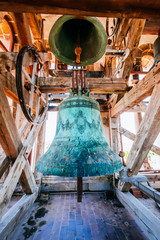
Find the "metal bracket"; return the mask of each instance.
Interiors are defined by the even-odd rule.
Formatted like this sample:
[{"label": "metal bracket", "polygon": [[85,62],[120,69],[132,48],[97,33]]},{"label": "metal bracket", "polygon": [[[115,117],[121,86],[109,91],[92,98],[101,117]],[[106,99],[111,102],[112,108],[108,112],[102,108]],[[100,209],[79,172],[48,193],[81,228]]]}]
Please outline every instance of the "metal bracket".
[{"label": "metal bracket", "polygon": [[120,171],[119,175],[121,183],[122,182],[132,183],[137,182],[147,182],[149,186],[151,186],[146,176],[144,176],[140,174],[136,175],[132,175],[131,172],[131,170],[127,167],[126,167],[121,171]]}]

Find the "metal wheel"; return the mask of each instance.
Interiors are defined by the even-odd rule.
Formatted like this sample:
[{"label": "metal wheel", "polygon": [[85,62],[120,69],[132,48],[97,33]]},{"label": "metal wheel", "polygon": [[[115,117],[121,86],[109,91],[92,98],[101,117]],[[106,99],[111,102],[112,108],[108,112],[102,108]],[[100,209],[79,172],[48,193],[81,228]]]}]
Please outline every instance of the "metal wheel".
[{"label": "metal wheel", "polygon": [[[48,96],[47,94],[45,99],[39,90],[38,82],[38,78],[41,77],[45,77],[45,73],[41,59],[39,55],[34,48],[29,46],[30,47],[23,47],[20,51],[17,57],[16,66],[16,84],[19,101],[23,112],[28,121],[32,123],[33,124],[40,124],[45,120],[46,114],[43,113],[47,111],[48,105]],[[27,67],[25,62],[25,57],[24,57],[27,53],[32,62]],[[42,103],[43,107],[39,108],[41,103]]]},{"label": "metal wheel", "polygon": [[106,24],[106,30],[108,37],[112,37],[117,33],[121,19],[119,17],[118,19],[114,18],[108,18]]}]

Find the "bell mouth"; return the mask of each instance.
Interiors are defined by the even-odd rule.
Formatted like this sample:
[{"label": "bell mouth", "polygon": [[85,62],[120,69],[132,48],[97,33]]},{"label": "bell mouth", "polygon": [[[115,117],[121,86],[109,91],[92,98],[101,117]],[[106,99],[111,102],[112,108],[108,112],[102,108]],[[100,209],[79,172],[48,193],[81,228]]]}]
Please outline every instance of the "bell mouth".
[{"label": "bell mouth", "polygon": [[[82,66],[90,65],[100,59],[104,54],[107,42],[107,36],[105,32],[104,27],[98,19],[94,17],[78,17],[69,15],[60,17],[53,26],[50,32],[49,39],[49,43],[52,51],[58,59],[62,61],[63,63],[75,66],[79,65]],[[80,57],[80,63],[76,62],[75,48],[79,45],[82,50]]]}]

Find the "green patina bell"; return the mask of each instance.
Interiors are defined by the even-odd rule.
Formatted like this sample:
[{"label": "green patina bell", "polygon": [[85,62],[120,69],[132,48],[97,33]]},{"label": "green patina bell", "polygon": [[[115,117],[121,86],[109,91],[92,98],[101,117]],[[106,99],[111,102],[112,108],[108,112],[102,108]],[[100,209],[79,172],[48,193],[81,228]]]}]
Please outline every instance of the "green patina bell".
[{"label": "green patina bell", "polygon": [[58,121],[57,125],[56,134],[54,139],[50,147],[46,153],[39,159],[37,166],[37,170],[45,175],[53,175],[69,177],[78,177],[97,176],[101,175],[112,174],[119,171],[123,168],[121,160],[113,151],[109,146],[105,139],[103,134],[101,120],[100,115],[100,111],[98,102],[86,96],[73,96],[66,99],[60,104],[59,109]]},{"label": "green patina bell", "polygon": [[57,20],[50,31],[49,40],[50,47],[55,56],[64,63],[69,65],[76,66],[78,65],[83,66],[89,65],[95,62],[101,58],[104,54],[107,42],[107,36],[104,28],[100,21],[95,17],[84,17],[68,15],[64,15]]}]

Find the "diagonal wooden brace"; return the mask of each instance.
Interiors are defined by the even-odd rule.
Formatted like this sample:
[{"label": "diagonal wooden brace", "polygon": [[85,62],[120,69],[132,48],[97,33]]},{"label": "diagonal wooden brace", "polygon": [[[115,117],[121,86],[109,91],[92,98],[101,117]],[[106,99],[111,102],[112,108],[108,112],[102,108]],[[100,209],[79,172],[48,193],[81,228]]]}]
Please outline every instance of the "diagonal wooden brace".
[{"label": "diagonal wooden brace", "polygon": [[[160,131],[160,100],[159,96],[160,90],[160,83],[158,83],[154,88],[151,98],[143,119],[141,123],[133,144],[126,163],[127,167],[131,168],[133,173],[133,174],[137,174],[143,163],[145,159]],[[129,183],[122,184],[124,183],[119,183],[119,189],[123,191],[128,191],[130,187]]]}]

